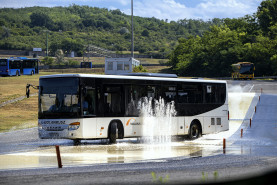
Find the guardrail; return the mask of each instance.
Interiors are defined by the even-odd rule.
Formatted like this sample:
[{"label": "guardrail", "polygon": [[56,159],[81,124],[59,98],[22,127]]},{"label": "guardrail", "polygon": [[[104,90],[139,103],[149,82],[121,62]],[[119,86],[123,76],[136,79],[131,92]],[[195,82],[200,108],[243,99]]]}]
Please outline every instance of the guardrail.
[{"label": "guardrail", "polygon": [[272,79],[277,80],[277,76],[266,76],[262,77],[254,77],[254,79]]},{"label": "guardrail", "polygon": [[[264,76],[262,77],[254,77],[254,81],[256,79],[270,79],[277,80],[277,76]],[[217,77],[219,78],[214,77],[217,79],[224,80],[233,80],[233,78],[229,77]]]}]

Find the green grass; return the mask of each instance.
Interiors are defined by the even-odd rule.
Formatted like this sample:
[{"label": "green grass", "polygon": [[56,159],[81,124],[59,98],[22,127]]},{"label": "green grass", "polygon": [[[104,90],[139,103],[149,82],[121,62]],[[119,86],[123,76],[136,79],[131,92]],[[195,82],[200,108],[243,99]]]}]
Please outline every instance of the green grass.
[{"label": "green grass", "polygon": [[[69,69],[57,69],[41,70],[40,74],[31,76],[29,75],[24,75],[17,77],[0,77],[0,103],[2,103],[25,95],[26,91],[26,84],[39,85],[39,77],[44,75],[61,74],[75,73],[98,74],[104,74],[104,68],[95,68],[91,69],[77,68],[77,69],[73,68]],[[37,104],[37,96],[26,99],[0,107],[0,120],[1,118],[0,127],[0,132],[3,132],[33,127],[37,125],[37,111],[38,113]],[[148,72],[155,73],[163,73],[170,72],[169,67],[165,66],[145,66]],[[159,64],[159,59],[143,59],[142,62],[154,64]],[[90,59],[99,64],[104,64],[104,58],[99,57],[95,57]],[[83,61],[83,57],[74,57],[73,60]],[[32,94],[38,91],[30,87],[30,93]]]},{"label": "green grass", "polygon": [[22,76],[16,77],[1,77],[0,80],[0,84],[1,88],[0,93],[0,103],[2,103],[8,100],[14,99],[20,97],[20,96],[24,96],[26,92],[25,88],[27,83],[32,83],[30,84],[38,85],[39,75],[34,75],[32,76],[26,75]]},{"label": "green grass", "polygon": [[6,132],[8,131],[21,129],[33,127],[37,125],[37,106],[38,98],[39,97],[35,96],[28,99],[24,99],[24,100],[9,104],[3,107],[0,107],[0,121],[1,119],[0,126],[0,132]]},{"label": "green grass", "polygon": [[159,176],[158,178],[155,172],[151,172],[152,180],[154,183],[160,183],[158,184],[168,183],[169,181],[169,176],[168,173],[165,177]]}]

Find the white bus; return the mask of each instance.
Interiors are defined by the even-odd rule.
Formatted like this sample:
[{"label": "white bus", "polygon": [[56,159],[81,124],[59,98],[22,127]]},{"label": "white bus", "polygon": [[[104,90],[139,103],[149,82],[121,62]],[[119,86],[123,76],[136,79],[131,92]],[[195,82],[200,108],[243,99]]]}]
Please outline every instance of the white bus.
[{"label": "white bus", "polygon": [[198,138],[203,134],[213,133],[223,131],[229,129],[227,85],[226,81],[191,79],[186,79],[178,78],[174,75],[143,73],[138,73],[126,75],[101,75],[69,74],[41,76],[39,82],[39,96],[38,129],[39,137],[43,139],[54,138],[65,138],[73,140],[77,143],[81,140],[96,139],[109,139],[110,143],[115,143],[116,139],[120,139],[134,137],[142,137],[142,126],[140,123],[139,112],[136,107],[129,108],[131,101],[138,102],[141,98],[150,96],[155,99],[163,98],[166,102],[170,102],[174,101],[177,114],[174,118],[171,135],[180,136],[188,135],[192,139]]}]

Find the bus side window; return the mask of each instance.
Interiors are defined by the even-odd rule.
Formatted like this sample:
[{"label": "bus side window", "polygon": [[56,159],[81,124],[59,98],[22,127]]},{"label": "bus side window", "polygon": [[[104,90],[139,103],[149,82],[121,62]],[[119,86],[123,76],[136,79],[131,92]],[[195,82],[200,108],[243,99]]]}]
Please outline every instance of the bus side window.
[{"label": "bus side window", "polygon": [[204,85],[205,93],[205,103],[210,103],[208,104],[215,103],[215,86],[211,84],[207,85]]},{"label": "bus side window", "polygon": [[110,113],[116,114],[120,114],[122,113],[121,100],[121,88],[119,87],[107,87],[105,88],[104,97],[104,109],[106,114],[112,114]]},{"label": "bus side window", "polygon": [[166,101],[164,102],[168,102],[175,101],[176,95],[176,86],[161,86],[161,97]]},{"label": "bus side window", "polygon": [[124,113],[128,116],[137,116],[139,115],[139,111],[138,106],[140,99],[147,96],[147,89],[144,87],[146,86],[129,85],[131,86],[126,86],[125,92],[126,102],[126,113]]},{"label": "bus side window", "polygon": [[98,115],[102,115],[104,112],[103,96],[103,91],[100,89],[103,89],[99,86],[97,89],[97,100],[98,108],[97,113]]},{"label": "bus side window", "polygon": [[134,88],[134,87],[130,85],[131,86],[125,86],[125,108],[126,106],[125,110],[126,110],[125,114],[128,116],[137,116],[137,103],[138,103],[136,98],[137,96],[136,97],[137,92]]},{"label": "bus side window", "polygon": [[156,87],[154,86],[147,86],[147,96],[148,98],[153,97],[151,98],[156,98]]},{"label": "bus side window", "polygon": [[190,84],[183,84],[178,86],[178,103],[187,103],[196,104],[203,103],[203,93],[202,86],[197,84],[194,85]]},{"label": "bus side window", "polygon": [[224,84],[210,84],[208,85],[204,85],[205,93],[205,103],[214,104],[223,104],[225,102],[226,96],[226,88]]},{"label": "bus side window", "polygon": [[87,92],[82,102],[83,102],[83,111],[84,115],[95,115],[95,89],[87,89]]},{"label": "bus side window", "polygon": [[219,98],[219,102],[220,104],[224,104],[226,99],[226,88],[225,84],[219,84],[218,87],[218,94],[219,92],[218,96]]}]

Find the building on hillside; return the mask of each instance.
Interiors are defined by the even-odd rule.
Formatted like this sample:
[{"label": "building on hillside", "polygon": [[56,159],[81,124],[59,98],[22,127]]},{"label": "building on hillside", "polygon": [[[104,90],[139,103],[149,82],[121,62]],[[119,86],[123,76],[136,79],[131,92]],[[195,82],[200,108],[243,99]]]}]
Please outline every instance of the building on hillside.
[{"label": "building on hillside", "polygon": [[134,67],[140,65],[140,61],[133,58],[105,58],[105,74],[112,75],[116,75],[126,73],[130,73],[132,72]]}]

